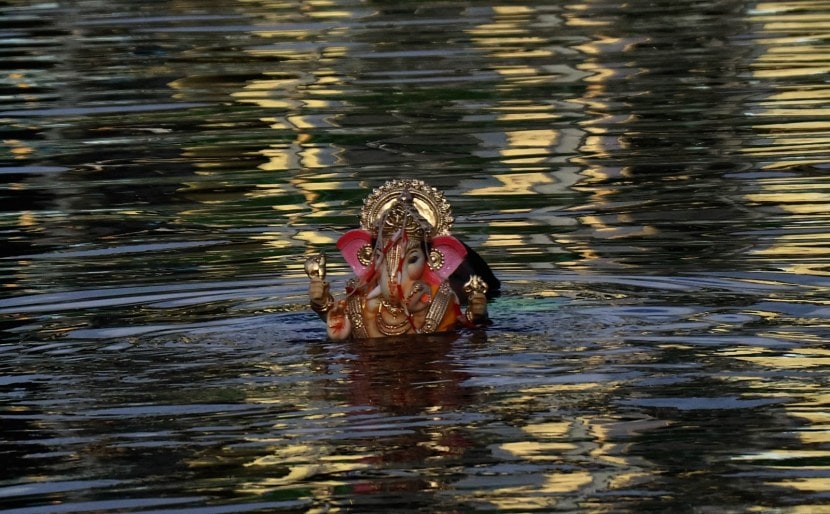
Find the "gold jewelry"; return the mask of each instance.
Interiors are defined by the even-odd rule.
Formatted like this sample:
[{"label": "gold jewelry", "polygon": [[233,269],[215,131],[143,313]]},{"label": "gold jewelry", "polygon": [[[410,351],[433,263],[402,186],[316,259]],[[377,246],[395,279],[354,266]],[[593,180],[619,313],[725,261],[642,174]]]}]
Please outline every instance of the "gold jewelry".
[{"label": "gold jewelry", "polygon": [[440,286],[433,299],[427,312],[425,322],[419,332],[424,333],[431,333],[437,330],[454,296],[455,296],[448,282],[444,281]]},{"label": "gold jewelry", "polygon": [[433,270],[438,270],[443,266],[445,258],[443,253],[438,250],[434,248],[430,250],[428,262],[429,267]]},{"label": "gold jewelry", "polygon": [[[410,291],[406,298],[405,303],[408,307],[411,304],[412,300],[415,296],[420,294],[424,295],[428,294],[428,290],[425,290],[422,282],[416,282],[412,287]],[[422,303],[428,304],[431,300],[431,295],[429,295],[430,297]]]},{"label": "gold jewelry", "polygon": [[304,264],[305,272],[309,278],[318,278],[321,280],[325,280],[326,272],[326,257],[324,253],[318,254],[307,257]]},{"label": "gold jewelry", "polygon": [[384,309],[390,314],[397,319],[399,314],[403,313],[403,307],[395,307],[391,305],[385,300],[381,300],[378,312],[379,316],[381,312]]},{"label": "gold jewelry", "polygon": [[470,275],[469,280],[465,283],[463,287],[465,292],[469,297],[476,293],[486,294],[488,290],[488,285],[481,276],[475,275]]},{"label": "gold jewelry", "polygon": [[383,312],[385,308],[397,321],[398,316],[404,313],[403,309],[399,307],[391,307],[384,299],[380,304],[377,315],[376,320],[378,330],[385,335],[390,336],[395,336],[404,334],[409,331],[412,326],[411,320],[409,316],[404,316],[403,321],[395,323],[388,323],[383,317]]},{"label": "gold jewelry", "polygon": [[376,189],[366,198],[360,216],[361,229],[371,231],[375,238],[384,227],[379,227],[380,222],[386,218],[401,223],[405,221],[409,224],[420,222],[413,216],[405,216],[408,220],[399,220],[395,219],[403,213],[389,212],[391,208],[402,209],[409,208],[414,210],[427,226],[421,227],[410,226],[404,228],[408,231],[423,228],[427,240],[439,235],[448,235],[454,219],[451,213],[451,207],[442,193],[435,188],[418,179],[397,179],[388,182]]},{"label": "gold jewelry", "polygon": [[364,245],[358,250],[357,257],[360,263],[365,266],[369,266],[371,263],[373,255],[373,247],[370,245]]},{"label": "gold jewelry", "polygon": [[335,302],[333,297],[331,294],[327,294],[326,302],[322,305],[311,302],[311,309],[315,312],[319,314],[324,314],[328,312],[333,306]]},{"label": "gold jewelry", "polygon": [[468,308],[465,313],[465,317],[468,323],[472,325],[473,325],[477,324],[476,317],[472,312],[471,309]]},{"label": "gold jewelry", "polygon": [[363,306],[360,296],[355,295],[348,298],[346,313],[352,324],[352,336],[355,338],[366,338],[369,336],[365,326],[363,316]]},{"label": "gold jewelry", "polygon": [[404,319],[403,322],[396,324],[392,324],[388,323],[379,315],[376,321],[378,330],[385,335],[392,336],[402,335],[408,332],[411,327],[409,319]]}]

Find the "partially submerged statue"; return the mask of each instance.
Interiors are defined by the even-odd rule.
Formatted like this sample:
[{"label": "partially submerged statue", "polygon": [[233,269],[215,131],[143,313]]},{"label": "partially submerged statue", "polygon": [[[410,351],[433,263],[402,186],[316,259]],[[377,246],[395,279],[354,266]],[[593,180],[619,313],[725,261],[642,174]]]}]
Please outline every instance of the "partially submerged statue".
[{"label": "partially submerged statue", "polygon": [[[441,192],[419,180],[393,180],[378,188],[366,199],[360,216],[361,228],[349,231],[338,240],[337,246],[356,275],[347,285],[345,298],[337,300],[332,296],[325,278],[325,256],[321,254],[307,258],[305,268],[310,279],[309,294],[312,309],[326,321],[330,339],[365,338],[444,332],[463,326],[476,326],[488,322],[487,299],[497,294],[500,284],[484,261],[471,249],[449,234],[453,219],[449,205]],[[461,299],[466,301],[466,310],[462,312]]]}]

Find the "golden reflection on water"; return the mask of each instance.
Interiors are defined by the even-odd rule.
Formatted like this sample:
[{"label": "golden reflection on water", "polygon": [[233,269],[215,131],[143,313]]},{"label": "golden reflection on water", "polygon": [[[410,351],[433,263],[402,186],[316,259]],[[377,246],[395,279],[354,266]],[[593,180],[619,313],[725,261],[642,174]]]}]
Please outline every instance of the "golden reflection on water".
[{"label": "golden reflection on water", "polygon": [[[479,100],[478,110],[465,113],[462,122],[489,121],[496,130],[470,132],[476,143],[470,154],[492,163],[486,176],[466,179],[456,194],[497,200],[532,195],[546,196],[571,195],[576,189],[592,195],[582,209],[607,208],[619,196],[619,180],[637,180],[630,166],[597,165],[598,161],[636,152],[625,129],[639,131],[640,113],[621,111],[617,85],[637,78],[661,62],[637,61],[650,55],[638,49],[649,45],[649,38],[635,33],[622,38],[600,33],[590,40],[560,44],[539,35],[539,30],[609,24],[605,20],[589,19],[603,3],[572,4],[562,11],[532,6],[498,6],[474,11],[486,20],[464,29],[470,45],[462,50],[494,72],[499,79],[490,86],[503,93]],[[353,76],[354,52],[371,54],[375,36],[359,25],[337,23],[338,18],[371,19],[365,6],[309,5],[286,24],[285,5],[279,2],[253,2],[260,6],[273,6],[273,14],[263,14],[260,28],[254,26],[250,33],[266,43],[242,49],[254,59],[279,59],[228,96],[241,105],[255,105],[263,111],[260,120],[274,131],[274,141],[255,151],[262,157],[263,179],[244,196],[254,200],[274,199],[274,210],[287,216],[278,223],[300,220],[292,215],[310,207],[312,217],[332,206],[319,203],[315,187],[333,190],[351,186],[342,171],[354,164],[345,148],[334,142],[318,142],[315,132],[342,129],[354,105],[345,97],[361,78]],[[759,80],[755,86],[768,94],[760,101],[754,95],[743,109],[760,137],[756,145],[746,145],[739,151],[754,158],[770,158],[765,167],[773,169],[820,161],[829,143],[830,124],[816,119],[828,94],[827,88],[792,89],[786,86],[764,90],[781,78],[772,74],[792,75],[807,64],[820,71],[827,61],[818,35],[803,39],[778,36],[814,31],[811,18],[794,13],[796,4],[760,4],[745,15],[753,29],[751,41],[764,51],[745,64]],[[518,213],[516,219],[495,220],[475,244],[485,248],[515,248],[520,255],[535,249],[538,262],[555,247],[576,257],[560,264],[584,269],[602,261],[601,243],[585,241],[586,234],[599,241],[656,238],[663,236],[656,224],[625,213],[613,215],[553,216],[547,206]],[[776,204],[796,214],[818,214],[826,206],[821,197],[812,202],[806,193],[769,190],[747,195],[749,203]],[[515,98],[512,92],[554,82],[578,85],[568,102]],[[330,244],[333,236],[303,233],[284,241],[285,230],[255,236],[277,250],[306,241],[314,245]],[[773,245],[756,251],[754,255],[796,255],[805,249],[796,236],[784,235]],[[539,226],[550,223],[553,234],[506,233],[502,230],[523,222]],[[285,170],[307,170],[317,173],[313,182],[278,177]],[[825,248],[813,241],[805,247],[812,255],[823,255]],[[306,200],[288,205],[279,199],[299,195]],[[575,113],[583,114],[575,123],[560,123]],[[583,56],[574,67],[563,57]],[[821,267],[812,266],[795,271],[821,272]],[[194,146],[187,153],[197,157],[203,150]],[[186,87],[187,80],[171,82],[172,87]],[[332,24],[319,24],[320,16],[332,18]],[[578,225],[578,231],[557,228]],[[329,180],[320,173],[332,169]],[[208,166],[195,158],[196,166]],[[615,264],[607,259],[602,266]]]},{"label": "golden reflection on water", "polygon": [[[758,180],[758,192],[750,193],[745,195],[746,200],[756,205],[761,209],[786,213],[784,229],[763,245],[757,245],[751,250],[751,254],[763,257],[768,261],[781,260],[780,267],[794,273],[830,276],[830,232],[821,232],[830,218],[830,183],[823,179],[817,179],[810,183],[803,179],[771,178]],[[809,232],[804,232],[804,227],[810,227]]]},{"label": "golden reflection on water", "polygon": [[[761,365],[773,369],[807,369],[819,366],[826,366],[830,365],[830,350],[826,350],[811,346],[810,348],[800,349],[794,349],[784,354],[765,355],[737,356],[736,358]],[[830,392],[818,403],[830,405]]]},{"label": "golden reflection on water", "polygon": [[[586,499],[601,491],[607,491],[628,486],[644,478],[632,459],[626,456],[611,439],[620,437],[615,428],[621,426],[618,420],[584,416],[577,416],[553,420],[546,419],[521,425],[519,440],[495,444],[491,450],[495,456],[508,461],[537,463],[539,469],[521,478],[517,485],[514,480],[507,481],[510,485],[500,486],[497,479],[484,491],[477,491],[473,500],[484,501],[498,509],[547,508],[580,508]],[[525,388],[496,408],[508,411],[530,404],[557,405],[567,404],[568,399],[597,393],[607,394],[607,384],[586,383],[534,386]],[[592,471],[560,469],[561,465],[575,461],[591,462]],[[633,430],[649,430],[662,426],[662,422],[649,424],[631,423]]]},{"label": "golden reflection on water", "polygon": [[[463,195],[496,199],[513,196],[565,194],[579,179],[575,169],[568,165],[567,158],[577,150],[583,137],[582,131],[575,127],[543,128],[526,129],[526,125],[516,129],[472,134],[480,141],[473,155],[498,162],[501,168],[482,179],[465,181]],[[537,6],[494,6],[490,10],[488,21],[466,30],[478,54],[484,55],[489,67],[502,78],[496,88],[506,92],[555,81],[576,82],[588,74],[558,62],[558,56],[573,53],[569,48],[553,44],[537,35],[539,27],[550,28],[560,26],[563,22],[560,13],[543,12]],[[532,124],[554,122],[563,116],[563,109],[574,107],[548,102],[518,101],[507,93],[481,107],[481,114],[498,127],[510,127],[520,120]],[[547,207],[526,209],[516,220],[493,221],[487,238],[476,243],[481,247],[498,247],[513,248],[516,254],[522,254],[522,248],[553,248],[553,242],[548,235],[507,233],[501,229],[533,223],[548,224],[552,217]],[[544,262],[533,262],[529,265],[535,268],[546,267]]]},{"label": "golden reflection on water", "polygon": [[[323,45],[297,43],[314,41],[324,29],[333,30],[327,36],[334,37],[337,31],[316,21],[318,17],[350,17],[358,13],[346,11],[332,11],[332,2],[308,2],[298,13],[292,3],[254,1],[249,3],[268,8],[259,19],[264,28],[252,27],[251,36],[264,40],[266,44],[242,49],[247,55],[264,63],[288,61],[313,63],[313,68],[306,70],[292,64],[288,72],[278,64],[260,70],[261,78],[248,79],[241,89],[229,92],[229,96],[240,105],[256,105],[263,114],[260,121],[274,132],[274,141],[256,151],[263,159],[257,166],[262,173],[244,192],[234,193],[239,199],[258,202],[272,200],[271,209],[276,213],[266,230],[248,236],[267,249],[276,250],[261,259],[263,265],[270,268],[288,248],[308,246],[318,248],[336,243],[334,235],[316,230],[302,230],[294,227],[302,227],[320,211],[331,207],[320,203],[320,192],[341,187],[334,172],[330,182],[320,182],[320,170],[332,169],[346,163],[341,155],[343,150],[336,145],[315,143],[312,131],[336,127],[336,112],[341,102],[332,98],[343,92],[342,75],[325,64],[345,57],[348,49],[335,43]],[[211,167],[210,160],[198,158],[211,152],[210,146],[199,145],[185,148],[185,155],[190,156],[202,175]],[[170,83],[171,87],[187,89],[189,80],[184,79]],[[194,198],[204,182],[190,184],[194,191],[189,197]],[[305,170],[314,170],[314,181],[305,179]],[[297,14],[308,19],[308,24],[297,23]],[[288,204],[284,199],[292,197],[304,199]],[[265,28],[268,23],[278,24],[279,29]],[[287,269],[300,269],[295,265],[289,265]],[[304,170],[298,173],[291,170]]]},{"label": "golden reflection on water", "polygon": [[[830,467],[813,464],[815,460],[824,461],[830,458],[830,450],[824,449],[830,442],[830,416],[826,409],[830,402],[830,393],[818,383],[806,387],[803,380],[778,380],[774,386],[780,391],[777,395],[769,390],[769,383],[765,378],[757,380],[754,386],[761,390],[765,390],[768,397],[778,396],[785,399],[791,397],[794,391],[798,391],[799,401],[786,401],[781,404],[790,418],[804,420],[804,425],[791,431],[789,435],[798,438],[799,450],[785,447],[735,456],[733,460],[741,462],[764,462],[766,467],[783,475],[796,475],[791,478],[767,481],[768,485],[818,493],[827,491],[827,479],[800,475],[800,471],[809,469],[811,473],[820,473]],[[794,348],[785,353],[769,352],[765,355],[756,351],[746,356],[739,350],[731,352],[736,359],[752,363],[762,369],[785,370],[807,373],[830,366],[830,351],[814,346],[804,348]],[[804,512],[813,512],[808,507]]]},{"label": "golden reflection on water", "polygon": [[[383,358],[355,347],[341,350],[356,355],[335,382],[316,388],[329,372],[313,369],[312,388],[278,386],[247,401],[271,406],[295,398],[291,417],[243,427],[256,435],[217,451],[218,459],[237,450],[249,473],[239,491],[260,496],[293,489],[320,499],[345,496],[335,488],[352,485],[365,469],[418,474],[411,487],[506,509],[583,509],[585,498],[596,498],[647,480],[656,468],[623,447],[633,433],[663,428],[669,421],[612,417],[641,415],[635,408],[620,415],[608,398],[622,387],[611,376],[591,383],[508,388],[503,402],[474,400],[450,345],[413,362],[404,354]],[[640,157],[625,131],[640,121],[615,92],[647,67],[628,60],[645,38],[600,37],[571,47],[539,37],[539,27],[609,27],[611,22],[592,17],[593,4],[570,5],[565,15],[524,6],[503,6],[475,11],[490,19],[466,30],[465,50],[498,76],[491,88],[500,93],[457,103],[461,123],[475,122],[470,153],[483,164],[450,186],[449,194],[490,215],[479,245],[522,264],[521,270],[554,268],[562,246],[577,256],[567,265],[602,268],[604,245],[629,239],[658,239],[662,234],[654,218],[640,217],[629,207],[647,204],[643,196],[624,197],[624,189],[641,180],[636,167],[619,163]],[[353,86],[347,64],[354,47],[340,44],[319,45],[320,29],[297,24],[284,30],[253,28],[251,35],[274,43],[244,50],[266,68],[226,95],[234,108],[254,106],[261,125],[239,153],[256,155],[256,163],[236,174],[222,168],[237,156],[219,155],[210,143],[189,144],[181,155],[197,169],[175,191],[194,203],[177,214],[185,221],[207,218],[209,228],[254,228],[243,236],[274,253],[260,259],[266,271],[285,254],[298,258],[284,268],[301,275],[300,255],[305,248],[333,247],[338,234],[317,224],[323,217],[327,223],[349,201],[353,210],[360,202],[339,192],[369,188],[370,180],[361,180],[343,143],[319,137],[321,131],[337,136],[350,131],[345,123],[351,100],[342,100]],[[820,43],[770,36],[781,31],[823,31],[798,16],[777,17],[796,3],[761,4],[746,20],[760,22],[751,42],[765,51],[749,64],[763,98],[748,94],[746,116],[737,123],[758,134],[758,145],[734,151],[762,161],[768,171],[821,162],[828,124],[812,118],[826,115],[827,88],[777,87],[777,81],[827,71]],[[821,177],[754,177],[735,195],[756,212],[773,212],[769,219],[779,222],[748,252],[793,273],[829,274],[830,238],[822,232],[830,206],[828,188]],[[830,457],[829,396],[819,383],[740,371],[726,379],[747,384],[746,392],[782,400],[797,393],[798,401],[781,403],[780,417],[807,421],[789,432],[805,449],[776,448],[733,458],[775,472],[768,484],[818,493],[828,489],[824,479],[798,476],[799,470],[827,471],[809,463]],[[782,353],[752,351],[726,355],[768,372],[818,373],[830,364],[830,351],[821,350],[822,333],[777,327],[763,335],[805,345]],[[346,9],[333,2],[304,2],[299,12],[308,19],[361,17],[364,6]],[[504,463],[530,463],[529,472],[493,472],[461,458],[467,451]],[[402,431],[404,435],[365,436],[352,407]],[[47,282],[60,272],[49,260],[20,260],[19,267]],[[572,92],[572,98],[547,101],[547,90],[531,98],[510,93],[556,83]],[[44,231],[43,210],[18,213],[18,227]],[[560,283],[527,286],[516,281],[511,286],[530,289],[534,299],[558,295]],[[591,415],[555,414],[570,397],[596,411]],[[824,312],[803,313],[796,322],[812,329],[824,328]],[[6,140],[14,159],[35,152],[31,146],[14,139]],[[304,362],[291,370],[273,366],[272,377],[291,378],[306,372]],[[759,325],[786,325],[777,312],[758,313]],[[194,94],[186,77],[169,85],[185,98]],[[649,291],[647,301],[698,303]],[[583,55],[580,65],[551,64],[559,55]],[[384,486],[368,471],[361,486],[374,493]],[[148,215],[133,206],[117,210],[120,220]],[[650,352],[695,349],[691,343],[648,348]],[[574,195],[585,193],[584,203],[561,213],[558,201],[577,203]],[[257,2],[261,7],[295,11],[293,3]],[[480,409],[491,410],[481,425],[464,417]],[[627,290],[605,294],[621,303],[632,299]],[[657,200],[653,213],[669,216],[671,210]],[[522,380],[521,371],[507,370],[501,378]],[[678,172],[671,180],[690,181],[695,174]],[[344,36],[341,27],[327,26],[328,36]],[[462,432],[461,437],[446,437],[446,425]],[[695,373],[732,374],[706,367]],[[589,369],[606,357],[579,363]],[[423,370],[438,371],[432,380],[424,380]],[[233,128],[232,119],[210,125]],[[510,428],[505,440],[492,434]],[[318,434],[336,434],[343,439],[314,437]],[[192,467],[213,465],[194,458]],[[7,288],[36,282],[21,279]],[[526,416],[534,402],[543,408]],[[223,218],[228,211],[242,221]],[[584,398],[604,394],[595,403]],[[363,28],[353,26],[356,40]],[[817,307],[827,300],[811,298]],[[721,330],[736,329],[727,321]]]},{"label": "golden reflection on water", "polygon": [[[815,83],[804,87],[794,87],[787,82],[777,86],[777,80],[827,75],[830,70],[826,40],[830,35],[830,25],[813,14],[800,14],[804,9],[821,8],[823,4],[812,2],[783,2],[760,2],[747,18],[757,29],[753,34],[760,51],[752,64],[752,75],[774,89],[750,111],[750,116],[760,118],[753,128],[768,141],[757,146],[748,146],[743,151],[755,157],[770,157],[770,162],[765,166],[771,169],[825,162],[829,142],[830,122],[820,119],[829,89]],[[765,119],[776,120],[787,119],[787,122],[766,122]]]},{"label": "golden reflection on water", "polygon": [[[295,485],[304,488],[312,488],[316,500],[332,496],[332,489],[338,486],[348,485],[347,481],[330,478],[321,480],[322,477],[362,470],[370,467],[365,455],[333,455],[327,453],[330,449],[320,441],[313,444],[298,444],[288,445],[275,450],[272,454],[259,457],[244,466],[264,477],[256,481],[242,484],[238,487],[238,491],[247,494],[265,495],[276,490],[285,489]],[[287,469],[287,473],[277,477],[267,477],[276,470]]]}]

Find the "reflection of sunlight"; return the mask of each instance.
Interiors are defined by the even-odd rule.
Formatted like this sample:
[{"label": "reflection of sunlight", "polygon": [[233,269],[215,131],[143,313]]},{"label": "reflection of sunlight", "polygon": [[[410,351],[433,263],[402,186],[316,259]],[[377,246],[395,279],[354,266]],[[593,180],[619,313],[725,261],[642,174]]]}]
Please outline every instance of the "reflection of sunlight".
[{"label": "reflection of sunlight", "polygon": [[[321,445],[297,444],[274,450],[272,454],[260,457],[245,465],[246,468],[259,468],[263,476],[261,480],[240,485],[238,491],[249,494],[266,494],[295,484],[317,489],[315,496],[324,497],[330,495],[331,488],[348,483],[341,480],[321,479],[336,474],[350,472],[368,468],[364,455],[326,455]],[[278,477],[268,476],[281,472],[284,467],[288,471],[283,475]]]},{"label": "reflection of sunlight", "polygon": [[[486,121],[505,128],[498,131],[483,131],[470,133],[480,141],[473,153],[478,158],[496,161],[502,168],[484,178],[465,181],[463,195],[492,199],[533,195],[543,196],[566,194],[579,178],[578,171],[567,162],[580,145],[585,132],[573,125],[560,123],[555,128],[549,124],[558,122],[579,106],[570,103],[520,100],[505,94],[484,101],[467,122],[486,113]],[[562,83],[577,83],[589,74],[575,68],[567,61],[558,57],[574,55],[574,50],[563,44],[557,44],[539,35],[539,29],[554,30],[565,23],[560,13],[524,5],[496,5],[477,10],[488,19],[465,30],[478,53],[487,64],[487,69],[496,72],[501,79],[495,87],[502,91],[517,90],[535,84]],[[491,233],[482,246],[508,246],[514,248],[513,254],[542,255],[551,252],[551,238],[544,234]],[[525,217],[491,221],[490,227],[503,230],[535,223],[541,225],[555,218],[543,210],[552,206],[548,204],[542,208],[530,209]],[[553,266],[552,262],[534,262],[533,266]]]},{"label": "reflection of sunlight", "polygon": [[[546,39],[535,36],[534,24],[559,25],[563,22],[558,15],[537,13],[535,8],[524,6],[496,6],[491,9],[492,20],[467,30],[474,44],[497,64],[506,54],[513,57],[514,49],[521,49],[520,62],[511,60],[509,65],[494,65],[494,70],[504,78],[499,87],[505,89],[525,87],[528,82],[571,81],[577,80],[584,75],[557,62],[554,57],[557,52],[573,52],[563,47],[552,46]],[[498,156],[513,166],[531,163],[556,163],[564,160],[556,155],[571,155],[578,144],[582,133],[575,137],[563,137],[563,131],[546,129],[508,131],[498,134],[481,133],[477,135],[483,142],[482,151],[476,153],[482,156]],[[518,120],[549,119],[557,113],[553,105],[516,105],[515,100],[506,98],[487,106],[487,111],[495,113],[497,120],[509,126],[511,121]],[[535,49],[534,44],[545,45]]]},{"label": "reflection of sunlight", "polygon": [[[796,349],[782,355],[768,355],[760,356],[756,355],[748,356],[737,356],[738,359],[758,364],[771,369],[807,369],[818,366],[826,366],[830,365],[830,350],[826,350],[819,348],[812,347],[807,349]],[[830,403],[829,397],[826,403]]]},{"label": "reflection of sunlight", "polygon": [[[227,95],[237,104],[261,108],[260,122],[271,129],[270,133],[251,141],[238,141],[246,156],[258,155],[262,158],[249,173],[241,174],[239,183],[227,184],[234,197],[219,196],[217,202],[245,201],[251,204],[271,209],[275,216],[260,215],[265,227],[247,236],[260,246],[273,251],[262,260],[266,266],[295,247],[333,245],[333,237],[315,230],[301,230],[302,226],[322,208],[331,207],[320,204],[320,191],[338,188],[338,182],[321,180],[327,176],[311,172],[343,165],[342,148],[328,141],[318,142],[315,137],[316,130],[336,127],[343,88],[343,73],[330,65],[343,60],[349,48],[341,44],[320,44],[321,31],[329,35],[345,29],[336,18],[359,18],[367,12],[352,12],[328,2],[302,2],[300,7],[266,0],[249,2],[263,7],[259,24],[251,24],[250,35],[264,44],[245,46],[242,51],[265,64],[263,69]],[[185,150],[195,157],[211,151],[210,145],[201,144]],[[216,166],[215,161],[207,159],[194,159],[194,164],[203,170]],[[185,88],[190,76],[170,83],[171,88]],[[309,170],[310,181],[303,173],[289,172],[293,170]],[[332,22],[320,21],[320,17],[331,18]],[[283,66],[287,60],[296,65]],[[301,62],[309,62],[309,67],[302,66]]]},{"label": "reflection of sunlight", "polygon": [[[282,237],[275,238],[272,234],[262,234],[251,236],[251,239],[255,241],[262,241],[263,246],[273,249],[284,249],[297,245]],[[263,263],[267,263],[271,260],[267,258],[263,259]]]},{"label": "reflection of sunlight", "polygon": [[795,459],[810,459],[820,457],[827,457],[830,453],[826,451],[796,450],[773,450],[733,457],[733,460],[740,461],[766,460],[779,461],[785,461]]},{"label": "reflection of sunlight", "polygon": [[[663,422],[647,420],[643,423],[620,423],[616,420],[581,417],[566,417],[558,419],[544,419],[521,426],[518,440],[500,443],[490,447],[495,456],[508,462],[534,463],[525,475],[514,476],[500,486],[498,473],[488,483],[487,493],[477,493],[474,498],[502,509],[510,508],[520,510],[535,507],[543,508],[555,505],[559,508],[575,507],[599,492],[626,487],[644,477],[611,439],[621,436],[610,428],[615,426],[627,436],[632,431],[645,431],[664,426]],[[581,396],[601,388],[596,382],[540,385],[529,387],[517,392],[504,408],[535,403],[557,405],[574,395]],[[568,464],[575,460],[592,462],[591,470],[576,469],[570,472]]]},{"label": "reflection of sunlight", "polygon": [[763,203],[774,205],[788,212],[796,214],[827,214],[830,203],[830,186],[826,183],[792,182],[794,183],[764,184],[762,193],[754,193],[745,195],[746,199],[752,202]]},{"label": "reflection of sunlight", "polygon": [[34,148],[26,142],[14,139],[4,139],[2,141],[3,145],[9,147],[9,153],[13,155],[15,159],[26,159],[31,158],[31,156],[34,152]]},{"label": "reflection of sunlight", "polygon": [[464,192],[465,196],[496,195],[525,195],[532,192],[543,194],[546,192],[552,192],[550,186],[558,183],[551,174],[544,173],[516,173],[507,175],[494,175],[493,178],[500,183],[497,185],[489,185],[476,188],[471,188]]},{"label": "reflection of sunlight", "polygon": [[[546,38],[536,36],[528,21],[536,18],[535,8],[528,6],[493,6],[492,10],[493,18],[489,23],[484,23],[468,30],[474,43],[481,47],[486,47],[494,57],[505,58],[519,57],[523,58],[532,57],[543,57],[548,58],[555,54],[548,47],[544,46],[528,50],[535,45],[544,45],[548,42]],[[552,24],[558,25],[560,23],[555,17],[551,17],[547,20]]]},{"label": "reflection of sunlight", "polygon": [[499,450],[510,454],[524,461],[556,461],[561,460],[560,452],[572,451],[578,448],[572,443],[551,442],[523,441],[521,442],[506,443],[499,445]]},{"label": "reflection of sunlight", "polygon": [[[735,456],[733,460],[741,462],[755,463],[768,469],[779,471],[781,478],[772,474],[767,484],[774,486],[802,491],[827,492],[827,480],[825,474],[830,467],[816,464],[828,461],[830,450],[826,449],[830,441],[830,416],[824,407],[830,403],[830,396],[818,382],[811,388],[800,382],[793,381],[792,385],[780,383],[780,396],[791,396],[793,391],[798,391],[800,398],[796,401],[782,403],[788,416],[806,421],[803,425],[788,432],[787,436],[797,438],[799,442],[799,449],[791,449],[784,447],[749,453]],[[755,364],[765,369],[797,370],[802,372],[817,368],[826,368],[830,363],[830,350],[811,346],[812,347],[794,349],[783,354],[758,355],[755,351],[752,355],[735,355],[735,358]],[[769,384],[765,380],[759,387],[768,388]],[[788,446],[793,443],[781,443]]]},{"label": "reflection of sunlight", "polygon": [[[749,115],[759,121],[754,127],[761,138],[757,146],[748,146],[743,149],[745,153],[759,157],[768,156],[771,161],[766,168],[787,168],[793,166],[825,161],[827,148],[830,143],[826,135],[830,129],[830,122],[815,119],[822,116],[828,93],[826,88],[807,87],[793,88],[788,82],[776,87],[777,81],[791,81],[800,77],[827,74],[830,70],[828,62],[826,40],[830,33],[830,28],[825,21],[817,19],[814,14],[803,14],[798,12],[805,7],[803,1],[761,2],[750,13],[748,20],[759,26],[756,36],[757,46],[763,50],[751,65],[754,78],[762,79],[773,88],[765,99],[756,103]],[[764,123],[769,118],[788,120],[784,123]],[[804,157],[812,154],[819,154],[813,159]]]},{"label": "reflection of sunlight", "polygon": [[750,252],[769,260],[780,258],[786,261],[780,266],[794,273],[821,275],[830,275],[830,232],[822,232],[822,226],[818,222],[826,218],[830,204],[830,186],[825,180],[815,179],[808,181],[801,178],[758,180],[758,192],[744,194],[747,201],[757,205],[762,209],[785,213],[782,217],[786,222],[770,239],[768,244],[755,246]]},{"label": "reflection of sunlight", "polygon": [[298,233],[294,238],[294,239],[311,243],[317,247],[328,246],[334,246],[339,236],[337,237],[314,231],[304,231]]},{"label": "reflection of sunlight", "polygon": [[483,500],[495,506],[497,509],[522,512],[531,509],[541,509],[555,507],[561,508],[575,508],[579,502],[575,499],[564,496],[551,496],[555,495],[566,495],[570,493],[574,493],[591,484],[592,480],[591,474],[585,471],[575,471],[571,472],[551,473],[544,476],[539,484],[498,487],[489,487],[487,491],[476,495],[476,500]]},{"label": "reflection of sunlight", "polygon": [[[825,477],[796,477],[788,480],[774,481],[767,483],[773,486],[793,488],[801,491],[818,492],[826,492],[828,488],[828,479]],[[826,466],[810,467],[816,473],[823,471],[830,471],[830,467]],[[808,511],[814,513],[819,512],[816,510]]]},{"label": "reflection of sunlight", "polygon": [[[754,255],[771,256],[794,257],[802,256],[807,257],[823,256],[830,257],[830,234],[822,241],[818,235],[810,234],[802,235],[794,234],[778,236],[774,245],[769,247],[752,250]],[[799,264],[787,264],[789,265],[797,266]],[[815,263],[807,265],[815,266]]]}]

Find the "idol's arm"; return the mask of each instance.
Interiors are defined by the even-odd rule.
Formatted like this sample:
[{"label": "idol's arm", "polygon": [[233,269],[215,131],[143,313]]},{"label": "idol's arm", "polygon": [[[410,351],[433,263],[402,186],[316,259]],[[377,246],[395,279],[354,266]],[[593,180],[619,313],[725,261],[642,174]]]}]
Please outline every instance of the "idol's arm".
[{"label": "idol's arm", "polygon": [[334,299],[331,294],[329,288],[329,283],[325,281],[326,269],[326,259],[324,254],[319,254],[307,258],[305,262],[305,270],[310,280],[308,292],[311,307],[323,320],[327,320],[327,315],[334,305]]}]

